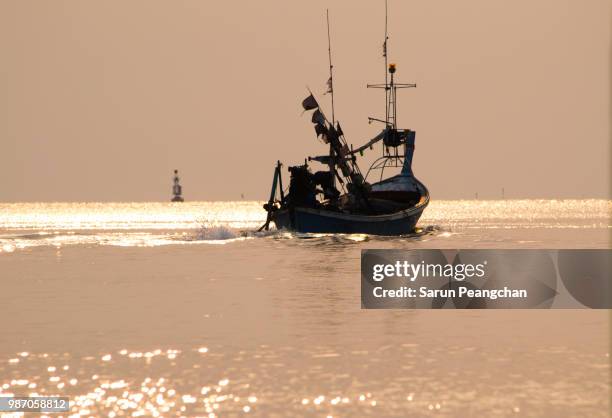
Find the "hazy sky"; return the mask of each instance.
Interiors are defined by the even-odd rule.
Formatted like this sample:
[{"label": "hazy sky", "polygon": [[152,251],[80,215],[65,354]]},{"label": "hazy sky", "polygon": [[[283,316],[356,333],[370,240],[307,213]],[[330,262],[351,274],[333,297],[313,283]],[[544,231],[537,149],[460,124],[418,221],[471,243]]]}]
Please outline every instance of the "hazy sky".
[{"label": "hazy sky", "polygon": [[[328,108],[328,96],[321,96],[328,76],[325,8],[330,9],[335,70],[336,112],[349,141],[358,146],[376,134],[381,125],[367,125],[367,116],[384,117],[384,93],[364,86],[384,79],[381,49],[384,31],[384,2],[339,0],[279,1],[56,1],[0,0],[0,201],[86,201],[169,200],[172,169],[180,169],[187,200],[248,199],[267,199],[275,160],[293,164],[327,149],[315,137],[308,115],[300,115],[307,84]],[[417,130],[414,172],[430,189],[433,198],[498,198],[503,186],[507,197],[606,197],[610,189],[610,67],[612,6],[610,0],[408,0],[390,0],[390,61],[398,64],[398,80],[417,83],[418,88],[399,92],[399,125]],[[372,159],[364,159],[360,165],[364,172]]]}]

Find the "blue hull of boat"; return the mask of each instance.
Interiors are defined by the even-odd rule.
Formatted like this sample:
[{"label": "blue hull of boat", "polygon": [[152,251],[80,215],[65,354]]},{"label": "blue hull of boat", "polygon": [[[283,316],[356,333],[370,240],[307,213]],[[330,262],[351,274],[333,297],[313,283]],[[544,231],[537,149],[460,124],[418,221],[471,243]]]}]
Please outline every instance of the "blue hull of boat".
[{"label": "blue hull of boat", "polygon": [[285,229],[310,233],[359,233],[375,235],[386,235],[391,236],[413,234],[416,225],[426,205],[420,205],[394,214],[374,216],[348,214],[317,209],[304,208],[284,209],[278,211],[273,214],[272,219],[278,229]]}]

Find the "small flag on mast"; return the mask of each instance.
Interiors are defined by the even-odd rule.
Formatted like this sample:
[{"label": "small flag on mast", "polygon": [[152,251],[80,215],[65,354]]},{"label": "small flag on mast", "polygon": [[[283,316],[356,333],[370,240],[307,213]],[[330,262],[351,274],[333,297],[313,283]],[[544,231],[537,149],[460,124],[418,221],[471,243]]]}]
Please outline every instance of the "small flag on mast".
[{"label": "small flag on mast", "polygon": [[330,77],[327,82],[326,84],[327,88],[326,92],[324,94],[334,93],[333,92],[333,84],[332,77]]},{"label": "small flag on mast", "polygon": [[319,107],[319,106],[316,100],[312,94],[311,93],[308,97],[303,100],[302,105],[305,111],[315,109]]},{"label": "small flag on mast", "polygon": [[311,120],[313,124],[314,123],[322,125],[326,124],[325,123],[325,118],[321,111],[318,109],[317,109],[313,112]]},{"label": "small flag on mast", "polygon": [[326,140],[327,130],[324,125],[319,124],[315,124],[314,127],[317,137],[317,138],[322,135],[324,139],[325,140]]},{"label": "small flag on mast", "polygon": [[338,136],[342,136],[344,135],[339,122],[337,122],[337,127],[336,129]]}]

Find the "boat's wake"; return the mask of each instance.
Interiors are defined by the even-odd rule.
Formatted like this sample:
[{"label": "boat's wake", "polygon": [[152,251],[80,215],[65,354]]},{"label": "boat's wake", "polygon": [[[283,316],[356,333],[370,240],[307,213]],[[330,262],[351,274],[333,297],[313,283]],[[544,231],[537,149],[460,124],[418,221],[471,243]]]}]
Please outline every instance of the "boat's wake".
[{"label": "boat's wake", "polygon": [[387,236],[364,234],[359,233],[353,234],[329,233],[309,233],[297,232],[284,229],[271,229],[268,231],[255,232],[257,231],[243,231],[242,233],[246,236],[257,238],[271,238],[277,240],[305,240],[312,241],[336,243],[340,244],[344,243],[348,244],[353,243],[364,242],[373,240],[378,241],[409,240],[442,234],[447,232],[445,229],[437,225],[427,225],[429,226],[419,227],[412,233],[398,236]]}]

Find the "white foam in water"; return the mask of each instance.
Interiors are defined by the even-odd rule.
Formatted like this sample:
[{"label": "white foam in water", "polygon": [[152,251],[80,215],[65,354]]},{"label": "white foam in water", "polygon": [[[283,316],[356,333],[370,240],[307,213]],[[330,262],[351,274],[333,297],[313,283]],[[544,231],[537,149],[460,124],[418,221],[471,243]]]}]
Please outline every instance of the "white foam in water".
[{"label": "white foam in water", "polygon": [[225,226],[221,225],[207,227],[204,226],[197,232],[196,237],[197,240],[227,240],[239,238],[241,237],[240,233]]}]

